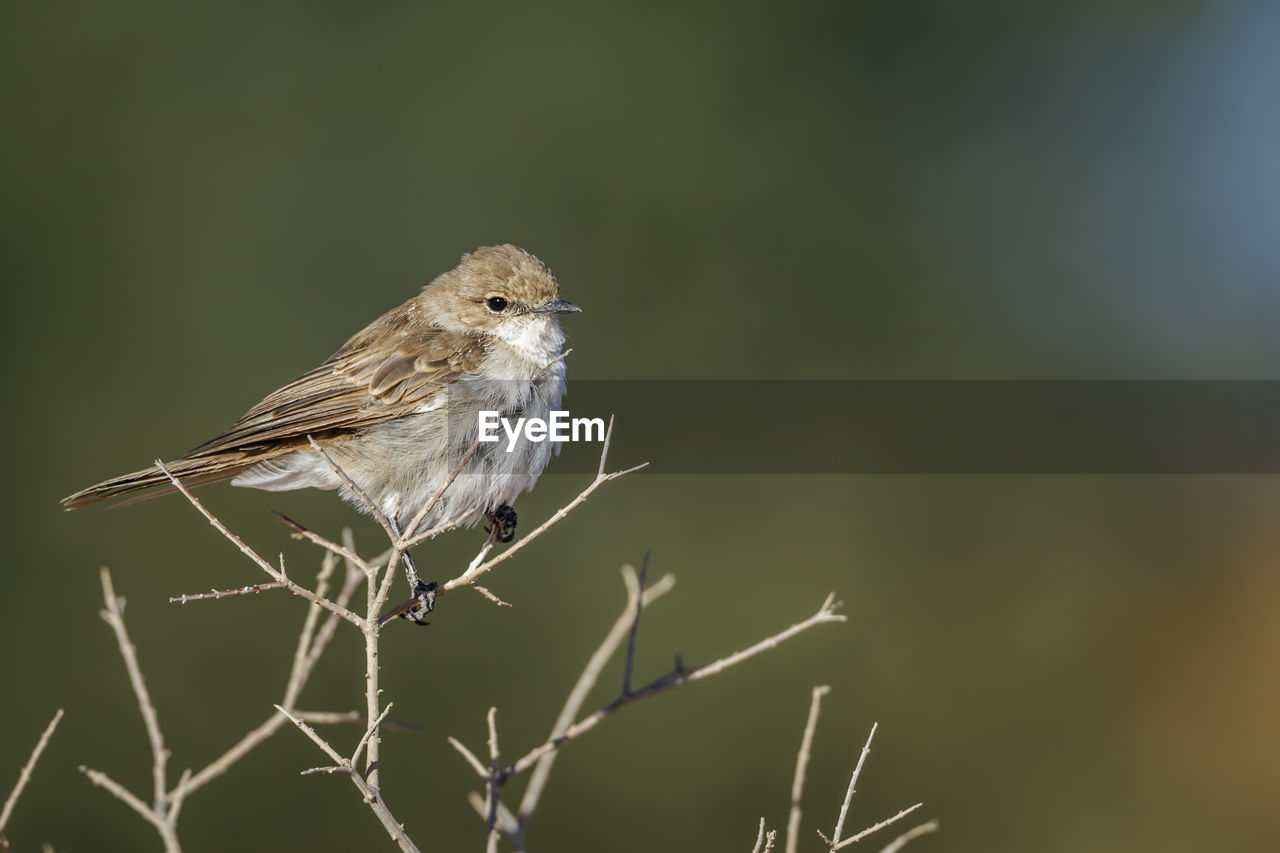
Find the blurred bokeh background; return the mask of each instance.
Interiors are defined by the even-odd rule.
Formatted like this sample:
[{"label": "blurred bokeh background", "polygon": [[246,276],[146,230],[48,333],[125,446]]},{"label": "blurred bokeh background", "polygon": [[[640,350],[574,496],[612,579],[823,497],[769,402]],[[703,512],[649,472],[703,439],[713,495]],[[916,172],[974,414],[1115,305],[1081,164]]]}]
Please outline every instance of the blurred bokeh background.
[{"label": "blurred bokeh background", "polygon": [[[75,771],[84,763],[148,790],[146,739],[101,607],[97,567],[110,565],[173,752],[172,771],[202,766],[264,717],[279,697],[303,607],[280,594],[178,607],[167,596],[259,581],[256,572],[179,498],[64,515],[58,497],[200,443],[477,245],[511,240],[539,254],[586,312],[568,319],[572,379],[897,378],[1274,378],[1280,359],[1280,100],[1280,6],[1245,2],[687,3],[53,3],[0,7],[6,411],[5,567],[0,585],[0,790],[6,791],[54,708],[68,712],[8,831],[16,850],[146,850],[158,847],[151,829]],[[807,790],[807,832],[830,825],[871,722],[881,725],[849,822],[864,826],[920,799],[944,827],[913,850],[1280,850],[1280,485],[1271,477],[640,476],[612,484],[491,580],[512,609],[451,595],[430,629],[390,631],[384,651],[386,696],[427,733],[388,735],[384,778],[390,803],[425,850],[479,849],[482,826],[463,801],[475,781],[444,736],[483,746],[485,709],[495,704],[509,755],[541,741],[577,672],[623,602],[617,567],[652,550],[652,572],[680,578],[642,626],[639,678],[662,673],[675,653],[703,663],[806,616],[834,589],[851,621],[817,630],[733,672],[631,708],[564,752],[529,837],[532,850],[750,850],[759,816],[781,828],[811,685],[831,683]],[[384,834],[343,780],[295,775],[321,758],[299,734],[286,730],[186,805],[180,830],[187,850],[377,849]],[[289,538],[268,512],[277,508],[331,535],[350,523],[364,551],[379,549],[378,530],[326,493],[267,494],[210,486],[206,502],[251,543],[309,575],[317,554]],[[363,658],[355,636],[342,636],[303,698],[308,709],[361,708]],[[531,524],[578,493],[584,477],[551,474],[518,507]],[[451,534],[417,558],[443,578],[478,546],[477,532]],[[626,465],[646,458],[645,440],[620,423]],[[616,667],[593,702],[612,698]]]}]

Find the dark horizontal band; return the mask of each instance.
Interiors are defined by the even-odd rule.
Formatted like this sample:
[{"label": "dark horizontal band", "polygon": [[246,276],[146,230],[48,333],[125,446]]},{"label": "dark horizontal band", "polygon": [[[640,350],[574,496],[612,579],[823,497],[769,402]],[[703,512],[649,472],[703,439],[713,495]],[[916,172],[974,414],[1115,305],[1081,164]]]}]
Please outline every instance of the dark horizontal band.
[{"label": "dark horizontal band", "polygon": [[[1280,381],[571,381],[562,406],[574,417],[617,417],[611,458],[618,467],[649,459],[648,473],[690,474],[1280,474]],[[600,445],[571,442],[547,473],[594,472]]]}]

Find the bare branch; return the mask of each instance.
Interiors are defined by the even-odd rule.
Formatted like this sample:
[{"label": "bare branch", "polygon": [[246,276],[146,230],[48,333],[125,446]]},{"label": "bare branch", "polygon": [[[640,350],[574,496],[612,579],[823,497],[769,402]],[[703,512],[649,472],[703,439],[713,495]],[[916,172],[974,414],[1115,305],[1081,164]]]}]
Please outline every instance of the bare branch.
[{"label": "bare branch", "polygon": [[909,842],[923,835],[938,831],[940,827],[939,821],[935,819],[919,825],[902,834],[888,845],[881,849],[881,853],[897,853]]},{"label": "bare branch", "polygon": [[[309,677],[335,633],[339,616],[331,612],[323,625],[319,628],[313,641],[302,671],[299,676],[303,683]],[[370,579],[365,571],[366,564],[359,564],[347,560],[347,575],[335,601],[341,608],[348,609],[357,587]],[[286,701],[281,703],[291,707],[295,702],[297,693],[292,694],[294,698],[289,698],[291,694],[286,690]],[[347,528],[343,530],[345,544],[351,549],[351,531]],[[300,693],[301,683],[297,689]]]},{"label": "bare branch", "polygon": [[[366,715],[357,711],[308,711],[294,709],[293,714],[297,717],[313,725],[360,725],[367,728],[368,720]],[[406,721],[389,718],[385,716],[379,724],[384,729],[413,733],[421,733],[425,730],[423,726]]]},{"label": "bare branch", "polygon": [[153,756],[152,770],[154,797],[154,808],[158,816],[165,815],[167,795],[166,767],[169,754],[159,725],[157,712],[148,692],[137,657],[136,648],[130,640],[122,617],[124,603],[115,595],[108,568],[103,568],[100,573],[104,596],[105,609],[100,614],[114,632],[141,713]]},{"label": "bare branch", "polygon": [[473,583],[470,587],[492,603],[501,607],[511,607],[512,605],[494,594],[487,588],[478,584]]},{"label": "bare branch", "polygon": [[813,738],[815,733],[822,699],[831,690],[829,686],[822,685],[812,688],[811,704],[796,762],[791,793],[791,803],[787,827],[785,845],[785,853],[795,853],[797,849],[801,816],[801,802],[806,774],[807,765],[810,757]]},{"label": "bare branch", "polygon": [[275,581],[284,584],[291,593],[308,600],[335,613],[360,628],[364,627],[363,620],[354,613],[337,605],[290,580],[283,572],[264,559],[232,532],[197,499],[186,486],[167,469],[162,461],[157,460],[156,465],[169,479],[174,486],[210,524]]},{"label": "bare branch", "polygon": [[[833,851],[843,849],[852,845],[873,833],[894,823],[922,807],[924,803],[919,803],[902,810],[895,815],[879,822],[846,839],[838,844],[834,844],[830,847]],[[818,834],[826,841],[828,840],[819,832]]]},{"label": "bare branch", "polygon": [[216,529],[231,542],[244,554],[275,580],[280,581],[285,580],[278,570],[227,528],[209,511],[202,504],[179,479],[172,474],[161,460],[157,459],[155,465],[168,477],[171,482],[206,519]]},{"label": "bare branch", "polygon": [[[637,636],[642,609],[642,595],[634,595],[633,615],[628,633],[628,638],[623,680],[622,695],[630,695],[631,691]],[[645,585],[650,554],[646,552],[642,561],[637,582],[638,590],[643,592]]]},{"label": "bare branch", "polygon": [[595,712],[567,728],[561,736],[551,739],[525,754],[504,771],[503,776],[508,778],[529,769],[544,756],[592,729],[605,719],[632,702],[659,694],[671,689],[717,674],[762,652],[775,647],[785,640],[819,624],[845,621],[845,616],[833,613],[833,593],[815,614],[790,627],[747,648],[705,666],[690,670],[679,669],[658,678],[627,696],[621,696]]},{"label": "bare branch", "polygon": [[766,840],[766,829],[765,818],[761,816],[757,838],[752,853],[762,853]]},{"label": "bare branch", "polygon": [[606,462],[609,449],[610,448],[615,416],[611,414],[602,445],[602,449],[597,471],[597,479],[605,475]]},{"label": "bare branch", "polygon": [[371,737],[379,728],[383,724],[391,709],[393,703],[388,703],[386,707],[379,716],[368,725],[353,751],[350,761],[353,766],[357,764],[360,753],[368,742]]},{"label": "bare branch", "polygon": [[[321,610],[318,605],[312,605],[308,610],[297,642],[288,680],[286,683],[284,704],[289,708],[293,705],[301,688],[312,642]],[[326,551],[321,562],[321,567],[317,575],[315,593],[322,598],[327,598],[329,582],[337,563],[338,556],[331,551]]]},{"label": "bare branch", "polygon": [[481,778],[487,780],[490,775],[490,770],[486,768],[476,755],[472,752],[462,743],[450,735],[447,739],[448,743],[461,755],[477,774]]},{"label": "bare branch", "polygon": [[856,784],[866,760],[869,755],[871,742],[878,727],[878,722],[873,724],[851,776],[832,837],[832,844],[838,845],[842,839],[843,828],[851,801],[856,789]]},{"label": "bare branch", "polygon": [[311,447],[322,459],[331,470],[345,483],[364,505],[372,517],[381,525],[388,536],[394,543],[398,538],[398,532],[393,523],[360,485],[353,479],[346,472],[312,436],[308,434],[307,439]]},{"label": "bare branch", "polygon": [[196,601],[209,600],[215,600],[224,598],[258,593],[278,589],[288,589],[288,581],[273,581],[266,583],[249,585],[237,588],[225,590],[212,590],[208,592],[169,597],[169,603],[185,604]]},{"label": "bare branch", "polygon": [[692,681],[714,675],[764,651],[774,648],[794,636],[816,625],[831,622],[846,622],[848,617],[834,612],[841,604],[834,601],[834,593],[830,593],[817,613],[807,619],[793,625],[787,629],[763,640],[743,650],[689,673],[685,680]]},{"label": "bare branch", "polygon": [[[281,705],[292,708],[334,633],[340,616],[330,611],[326,620],[311,640],[305,641],[310,627],[314,625],[312,614],[319,613],[319,608],[315,605],[309,609],[295,654],[294,661]],[[285,717],[273,712],[269,718],[244,736],[233,746],[203,769],[193,775],[187,787],[187,793],[194,792],[225,772],[245,755],[280,729],[286,721]],[[346,580],[335,601],[344,609],[364,577],[360,572],[349,568]],[[326,596],[329,576],[324,561],[317,579],[317,595]],[[306,646],[306,658],[299,665],[298,654]]]},{"label": "bare branch", "polygon": [[[496,826],[499,832],[508,836],[517,851],[524,851],[524,845],[520,827],[515,817],[500,799],[497,803]],[[487,819],[488,807],[487,799],[476,792],[470,792],[467,798],[468,802],[476,812],[481,819]]]},{"label": "bare branch", "polygon": [[85,774],[93,784],[106,790],[137,813],[163,833],[167,828],[164,820],[160,817],[142,800],[126,788],[105,773],[85,766],[79,766],[79,771]]},{"label": "bare branch", "polygon": [[337,544],[314,532],[280,512],[274,512],[278,519],[292,530],[295,538],[302,538],[315,544],[329,552],[361,567],[368,573],[368,566],[364,560],[349,547]]},{"label": "bare branch", "polygon": [[168,821],[176,830],[176,824],[186,797],[189,792],[189,785],[192,773],[189,768],[183,771],[178,783],[169,795],[169,801],[170,805],[167,816]]},{"label": "bare branch", "polygon": [[327,773],[339,772],[348,777],[360,792],[364,801],[374,813],[390,836],[399,846],[404,853],[421,853],[417,847],[404,831],[403,825],[396,820],[376,789],[370,786],[352,763],[338,754],[311,726],[277,704],[276,709],[291,721],[333,761],[335,765],[334,769],[316,768],[310,771],[303,771],[306,776],[316,772]]},{"label": "bare branch", "polygon": [[[591,656],[569,695],[551,730],[548,740],[554,741],[562,737],[577,716],[607,663],[628,633],[637,600],[645,608],[671,589],[675,583],[675,575],[667,574],[642,593],[635,571],[629,566],[622,566],[622,575],[628,598],[620,615],[601,644]],[[539,761],[534,769],[518,810],[520,822],[526,820],[536,808],[558,753],[550,751]]]},{"label": "bare branch", "polygon": [[319,746],[338,768],[349,768],[353,765],[349,760],[343,757],[307,723],[279,705],[275,705],[276,710],[283,715],[310,739]]},{"label": "bare branch", "polygon": [[457,464],[436,491],[413,518],[411,522],[402,533],[401,538],[396,540],[396,545],[402,549],[410,548],[433,536],[428,533],[420,535],[414,535],[417,530],[437,504],[445,492],[453,483],[476,452],[479,446],[478,436]]},{"label": "bare branch", "polygon": [[0,834],[7,824],[18,799],[29,782],[34,769],[64,714],[63,709],[58,709],[38,740],[28,760],[20,770],[19,777],[17,782],[0,810]]},{"label": "bare branch", "polygon": [[487,721],[489,735],[488,742],[491,768],[486,781],[487,808],[486,821],[487,830],[486,849],[487,853],[497,853],[500,831],[497,825],[497,816],[499,797],[499,784],[497,775],[499,756],[498,737],[496,725],[496,716],[497,706],[488,708]]}]

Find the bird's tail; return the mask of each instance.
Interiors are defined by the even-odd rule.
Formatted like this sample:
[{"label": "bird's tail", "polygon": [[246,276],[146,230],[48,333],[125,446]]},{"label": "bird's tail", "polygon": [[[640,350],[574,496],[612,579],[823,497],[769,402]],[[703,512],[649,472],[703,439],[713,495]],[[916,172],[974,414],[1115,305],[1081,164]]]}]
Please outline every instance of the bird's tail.
[{"label": "bird's tail", "polygon": [[[107,480],[82,490],[62,499],[61,503],[69,510],[99,501],[150,490],[144,494],[136,494],[133,498],[116,505],[120,506],[169,493],[176,490],[170,479],[156,464],[147,468]],[[247,457],[244,453],[234,452],[198,457],[189,457],[164,464],[170,473],[186,486],[193,487],[234,477],[256,464],[260,459]]]}]

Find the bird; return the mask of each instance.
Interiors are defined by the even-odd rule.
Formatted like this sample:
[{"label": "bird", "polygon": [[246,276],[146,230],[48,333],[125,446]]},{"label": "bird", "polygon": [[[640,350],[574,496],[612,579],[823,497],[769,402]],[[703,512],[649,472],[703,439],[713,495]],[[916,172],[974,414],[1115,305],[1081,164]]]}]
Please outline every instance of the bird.
[{"label": "bird", "polygon": [[[323,363],[265,397],[224,432],[164,466],[186,487],[230,480],[231,485],[276,491],[310,488],[337,490],[346,501],[367,513],[366,497],[400,534],[419,534],[452,526],[472,526],[484,517],[499,527],[499,541],[510,541],[517,520],[511,506],[518,494],[533,487],[558,444],[523,440],[512,449],[483,443],[414,531],[406,529],[477,441],[480,411],[497,411],[504,417],[545,418],[560,405],[565,390],[564,337],[559,318],[582,309],[559,296],[559,285],[549,267],[532,254],[511,244],[479,247],[399,307],[391,309],[357,333]],[[61,500],[67,510],[131,494],[135,500],[175,491],[169,477],[158,464],[87,487]]]}]

